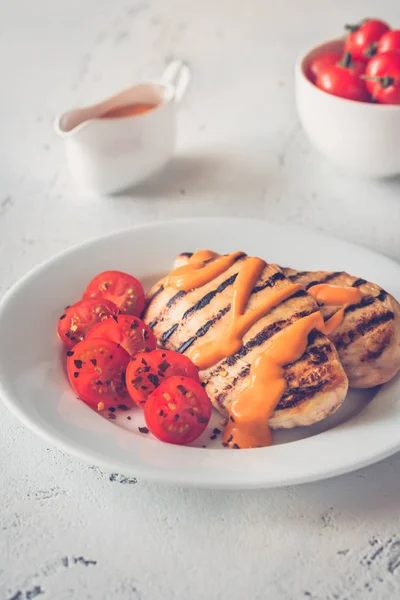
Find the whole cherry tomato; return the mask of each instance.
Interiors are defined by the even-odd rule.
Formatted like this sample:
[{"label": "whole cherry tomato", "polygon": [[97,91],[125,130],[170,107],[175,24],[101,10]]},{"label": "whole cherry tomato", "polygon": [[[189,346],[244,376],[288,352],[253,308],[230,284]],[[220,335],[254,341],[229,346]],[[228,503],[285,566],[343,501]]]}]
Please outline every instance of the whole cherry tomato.
[{"label": "whole cherry tomato", "polygon": [[380,103],[400,105],[400,52],[396,51],[390,51],[375,56],[368,64],[365,75],[366,84],[373,98]]},{"label": "whole cherry tomato", "polygon": [[366,84],[360,76],[363,70],[363,64],[359,62],[355,63],[352,62],[350,54],[347,53],[341,62],[327,67],[319,72],[316,82],[317,87],[326,92],[336,96],[355,101],[368,102],[370,99]]},{"label": "whole cherry tomato", "polygon": [[315,82],[320,71],[327,67],[337,63],[341,60],[342,56],[340,53],[333,52],[329,52],[316,57],[312,60],[309,67],[310,79]]},{"label": "whole cherry tomato", "polygon": [[344,48],[345,52],[350,52],[354,60],[359,60],[364,62],[368,62],[369,58],[376,53],[376,44],[385,33],[390,31],[390,27],[383,21],[375,19],[366,19],[361,24],[354,26],[346,26],[346,28],[350,30],[350,32],[346,39]]},{"label": "whole cherry tomato", "polygon": [[378,54],[394,50],[400,51],[400,30],[393,30],[384,34],[380,39],[377,45],[377,52]]}]

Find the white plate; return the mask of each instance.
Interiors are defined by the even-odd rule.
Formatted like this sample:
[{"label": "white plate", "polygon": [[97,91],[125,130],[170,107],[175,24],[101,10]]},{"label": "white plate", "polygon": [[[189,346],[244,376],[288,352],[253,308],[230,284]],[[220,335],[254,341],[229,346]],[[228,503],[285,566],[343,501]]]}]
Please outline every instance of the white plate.
[{"label": "white plate", "polygon": [[[212,442],[210,428],[197,445],[208,447],[181,447],[161,443],[147,435],[139,433],[137,426],[145,424],[138,410],[129,421],[127,412],[121,412],[113,422],[103,418],[76,399],[69,387],[64,373],[62,349],[56,335],[57,320],[64,306],[78,299],[90,278],[100,271],[114,269],[131,272],[148,285],[159,275],[168,271],[175,256],[183,251],[208,248],[224,253],[240,249],[269,261],[302,269],[344,270],[375,282],[400,299],[400,266],[387,258],[360,247],[317,232],[311,232],[291,224],[281,225],[261,221],[224,219],[201,219],[154,224],[110,235],[73,248],[31,271],[6,294],[0,306],[0,392],[7,406],[20,420],[48,441],[81,458],[109,469],[152,480],[188,486],[220,488],[251,488],[280,486],[316,480],[351,471],[382,459],[400,449],[400,379],[397,378],[377,391],[351,392],[339,413],[315,426],[275,434],[277,444],[270,448],[234,451],[222,448],[219,434]],[[220,417],[216,414],[211,429],[219,424]]]}]

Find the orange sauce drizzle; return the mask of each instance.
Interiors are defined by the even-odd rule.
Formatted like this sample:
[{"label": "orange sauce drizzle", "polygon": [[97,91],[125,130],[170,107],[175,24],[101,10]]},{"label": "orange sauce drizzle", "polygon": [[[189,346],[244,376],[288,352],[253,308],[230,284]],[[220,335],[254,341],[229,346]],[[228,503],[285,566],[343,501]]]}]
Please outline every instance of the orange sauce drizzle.
[{"label": "orange sauce drizzle", "polygon": [[233,299],[230,314],[230,322],[227,329],[219,339],[199,344],[193,352],[189,351],[188,356],[201,371],[211,367],[221,360],[239,351],[243,342],[243,336],[259,319],[266,315],[275,307],[302,288],[301,284],[292,284],[287,287],[272,294],[264,302],[254,309],[245,312],[251,291],[260,277],[266,265],[265,261],[255,257],[251,257],[244,264],[235,281],[233,288]]},{"label": "orange sauce drizzle", "polygon": [[360,302],[362,298],[362,293],[359,288],[356,288],[344,286],[337,286],[329,284],[317,284],[308,289],[308,293],[313,296],[318,303],[330,306],[342,306],[332,317],[325,322],[325,334],[328,335],[334,331],[342,322],[345,314],[345,308],[351,304]]},{"label": "orange sauce drizzle", "polygon": [[107,111],[100,116],[100,118],[119,118],[135,116],[143,114],[150,111],[154,109],[158,105],[150,104],[139,103],[132,105],[126,105],[112,108]]},{"label": "orange sauce drizzle", "polygon": [[[307,290],[319,303],[329,305],[342,307],[325,323],[319,311],[300,319],[276,335],[268,349],[256,358],[250,369],[249,383],[238,395],[229,408],[229,420],[223,436],[224,443],[231,447],[250,448],[271,445],[272,437],[268,422],[287,387],[283,367],[301,358],[306,349],[310,332],[315,329],[326,335],[332,332],[343,320],[345,307],[361,300],[362,294],[358,288],[342,287],[325,284],[318,284]],[[239,351],[245,334],[259,319],[268,314],[271,310],[303,287],[299,284],[292,284],[271,294],[268,299],[254,309],[246,309],[253,288],[260,277],[266,265],[264,260],[250,256],[239,272],[233,285],[233,297],[228,328],[216,339],[201,344],[188,355],[200,370],[210,368],[221,360]],[[184,290],[190,290],[208,283],[231,267],[242,252],[222,256],[204,250],[195,253],[186,264],[173,270],[163,281],[164,286],[170,286]],[[211,258],[215,258],[212,262],[206,263]]]},{"label": "orange sauce drizzle", "polygon": [[173,270],[163,281],[165,288],[170,286],[182,290],[190,290],[205,285],[223,273],[232,266],[238,257],[244,253],[239,251],[229,255],[217,256],[212,262],[206,263],[207,259],[214,258],[215,254],[208,251],[203,250],[193,254],[188,263]]},{"label": "orange sauce drizzle", "polygon": [[324,323],[322,314],[318,311],[299,320],[274,336],[273,341],[268,349],[257,357],[251,367],[249,385],[240,392],[229,408],[229,420],[223,435],[223,442],[231,446],[242,448],[251,448],[272,445],[272,435],[268,422],[287,387],[286,381],[284,377],[284,366],[299,359],[306,350],[309,334],[313,329],[324,330]]}]

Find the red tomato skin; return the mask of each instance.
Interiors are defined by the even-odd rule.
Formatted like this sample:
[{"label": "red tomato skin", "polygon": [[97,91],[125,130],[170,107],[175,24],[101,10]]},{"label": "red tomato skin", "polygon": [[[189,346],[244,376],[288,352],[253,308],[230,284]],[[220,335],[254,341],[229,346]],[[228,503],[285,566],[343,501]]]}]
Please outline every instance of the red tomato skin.
[{"label": "red tomato skin", "polygon": [[94,325],[87,335],[85,339],[91,339],[95,337],[109,339],[122,346],[132,357],[139,352],[146,352],[156,349],[156,340],[154,335],[150,328],[142,321],[137,316],[121,314],[105,321]]},{"label": "red tomato skin", "polygon": [[125,382],[125,373],[129,360],[129,355],[125,350],[114,342],[104,339],[96,338],[89,340],[85,339],[74,346],[74,349],[68,352],[67,365],[68,376],[71,384],[78,397],[92,408],[100,411],[121,404],[130,403]]},{"label": "red tomato skin", "polygon": [[357,73],[338,65],[332,65],[319,73],[316,83],[317,87],[326,92],[335,96],[350,100],[362,102],[370,102],[370,97],[365,83]]},{"label": "red tomato skin", "polygon": [[386,32],[390,31],[390,27],[383,21],[375,19],[369,19],[361,23],[359,27],[348,35],[345,42],[344,51],[346,52],[350,52],[354,60],[358,60],[367,63],[370,57],[368,53],[373,46]]},{"label": "red tomato skin", "polygon": [[311,62],[309,68],[309,76],[311,81],[315,82],[320,71],[326,67],[337,63],[342,59],[342,54],[333,52],[329,52],[316,57]]},{"label": "red tomato skin", "polygon": [[128,392],[132,400],[139,406],[143,407],[149,396],[164,380],[177,375],[190,378],[197,382],[200,381],[197,367],[192,362],[188,357],[172,351],[164,350],[154,350],[151,352],[138,353],[131,361],[128,366],[126,376],[126,380]]},{"label": "red tomato skin", "polygon": [[58,335],[68,349],[73,348],[75,344],[85,338],[88,332],[94,325],[107,319],[117,314],[117,308],[114,303],[101,298],[91,299],[79,301],[65,309],[58,322]]},{"label": "red tomato skin", "polygon": [[138,279],[126,273],[119,271],[104,271],[93,278],[88,285],[83,295],[83,299],[97,297],[101,296],[115,303],[121,313],[134,315],[140,317],[144,309],[145,303],[145,295],[143,287]]},{"label": "red tomato skin", "polygon": [[389,51],[389,52],[378,54],[369,61],[366,71],[366,84],[373,98],[380,103],[385,104],[400,105],[400,52],[396,51]]},{"label": "red tomato skin", "polygon": [[144,414],[147,427],[154,436],[164,442],[181,445],[189,444],[200,436],[206,428],[211,417],[212,407],[210,399],[201,384],[189,378],[174,376],[164,381],[149,397],[145,405]]},{"label": "red tomato skin", "polygon": [[383,35],[380,39],[377,46],[377,53],[380,54],[390,51],[397,50],[395,51],[400,51],[400,30],[391,30]]}]

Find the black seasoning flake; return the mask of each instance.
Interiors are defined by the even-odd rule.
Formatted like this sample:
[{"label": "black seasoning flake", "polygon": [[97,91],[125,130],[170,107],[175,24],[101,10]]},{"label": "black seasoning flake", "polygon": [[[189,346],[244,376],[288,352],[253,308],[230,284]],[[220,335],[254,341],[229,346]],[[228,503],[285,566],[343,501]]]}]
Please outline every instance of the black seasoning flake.
[{"label": "black seasoning flake", "polygon": [[66,354],[68,357],[73,356],[74,352],[75,351],[69,350]]},{"label": "black seasoning flake", "polygon": [[102,385],[102,380],[96,380],[94,383],[98,385]]},{"label": "black seasoning flake", "polygon": [[74,360],[74,364],[77,369],[81,369],[83,364],[83,361],[79,359],[75,359],[77,360]]},{"label": "black seasoning flake", "polygon": [[58,319],[61,320],[62,320],[66,318],[66,314],[64,314]]},{"label": "black seasoning flake", "polygon": [[164,354],[163,352],[161,355],[162,358],[165,358],[166,356],[165,352]]},{"label": "black seasoning flake", "polygon": [[134,330],[135,329],[138,327],[138,323],[137,321],[133,321],[130,326],[130,329]]},{"label": "black seasoning flake", "polygon": [[161,409],[159,412],[159,416],[164,416],[164,411]]},{"label": "black seasoning flake", "polygon": [[67,305],[64,309],[65,310],[69,309],[71,305]]},{"label": "black seasoning flake", "polygon": [[228,444],[226,442],[222,442],[222,446],[224,447],[228,447]]},{"label": "black seasoning flake", "polygon": [[227,441],[228,445],[233,439],[233,435],[230,435]]},{"label": "black seasoning flake", "polygon": [[206,448],[206,446],[204,445],[202,445],[202,448]]},{"label": "black seasoning flake", "polygon": [[213,431],[213,433],[217,435],[221,433],[220,429],[216,428],[214,428]]},{"label": "black seasoning flake", "polygon": [[211,435],[210,438],[211,440],[215,440],[217,437],[217,435],[215,434]]},{"label": "black seasoning flake", "polygon": [[79,372],[74,372],[74,378],[78,378],[79,376]]},{"label": "black seasoning flake", "polygon": [[183,395],[186,395],[187,391],[187,389],[182,385],[178,385],[177,388]]},{"label": "black seasoning flake", "polygon": [[179,414],[175,414],[174,417],[174,421],[178,421],[180,416]]},{"label": "black seasoning flake", "polygon": [[131,420],[131,416],[127,416],[127,420]]},{"label": "black seasoning flake", "polygon": [[235,420],[233,416],[231,414],[230,417],[230,421],[234,423],[235,423]]},{"label": "black seasoning flake", "polygon": [[109,355],[109,359],[112,360],[113,359],[113,355]]},{"label": "black seasoning flake", "polygon": [[148,362],[143,358],[142,357],[141,361],[143,365],[147,366],[148,364]]},{"label": "black seasoning flake", "polygon": [[121,346],[121,344],[117,344],[117,347],[120,348]]},{"label": "black seasoning flake", "polygon": [[[194,416],[195,413],[192,407],[191,406],[188,410],[189,414],[192,416]],[[200,420],[200,414],[199,416],[199,422],[203,422],[201,421]]]},{"label": "black seasoning flake", "polygon": [[240,446],[236,443],[233,444],[233,449],[240,449]]},{"label": "black seasoning flake", "polygon": [[118,319],[116,315],[112,315],[112,317],[116,323],[118,323]]},{"label": "black seasoning flake", "polygon": [[146,427],[138,427],[139,432],[144,434],[148,434],[149,433],[149,429]]},{"label": "black seasoning flake", "polygon": [[110,407],[109,410],[111,412],[115,412],[116,410],[116,408],[114,407]]},{"label": "black seasoning flake", "polygon": [[159,380],[158,376],[152,373],[149,373],[147,376],[148,379],[150,383],[152,383],[156,388],[159,384]]},{"label": "black seasoning flake", "polygon": [[207,418],[200,414],[199,413],[198,418],[199,423],[207,423],[208,421],[208,419]]},{"label": "black seasoning flake", "polygon": [[143,367],[143,370],[142,368],[141,372],[146,373],[150,371],[151,369],[151,367],[149,366],[145,366],[147,367]]},{"label": "black seasoning flake", "polygon": [[104,381],[105,385],[111,385],[111,380],[108,379]]},{"label": "black seasoning flake", "polygon": [[166,360],[163,360],[160,364],[158,368],[162,373],[165,373],[170,366],[170,362],[169,364]]},{"label": "black seasoning flake", "polygon": [[146,389],[147,391],[147,386],[143,385],[140,387],[140,389],[145,391]]},{"label": "black seasoning flake", "polygon": [[127,406],[123,404],[119,404],[118,407],[118,409],[125,411],[129,409],[128,406]]},{"label": "black seasoning flake", "polygon": [[94,357],[93,359],[90,359],[90,361],[94,367],[95,366],[97,365],[97,361]]},{"label": "black seasoning flake", "polygon": [[111,412],[108,416],[109,419],[114,420],[116,419],[116,415],[112,413]]},{"label": "black seasoning flake", "polygon": [[146,330],[143,331],[143,336],[144,340],[147,340],[149,337],[148,331]]}]

